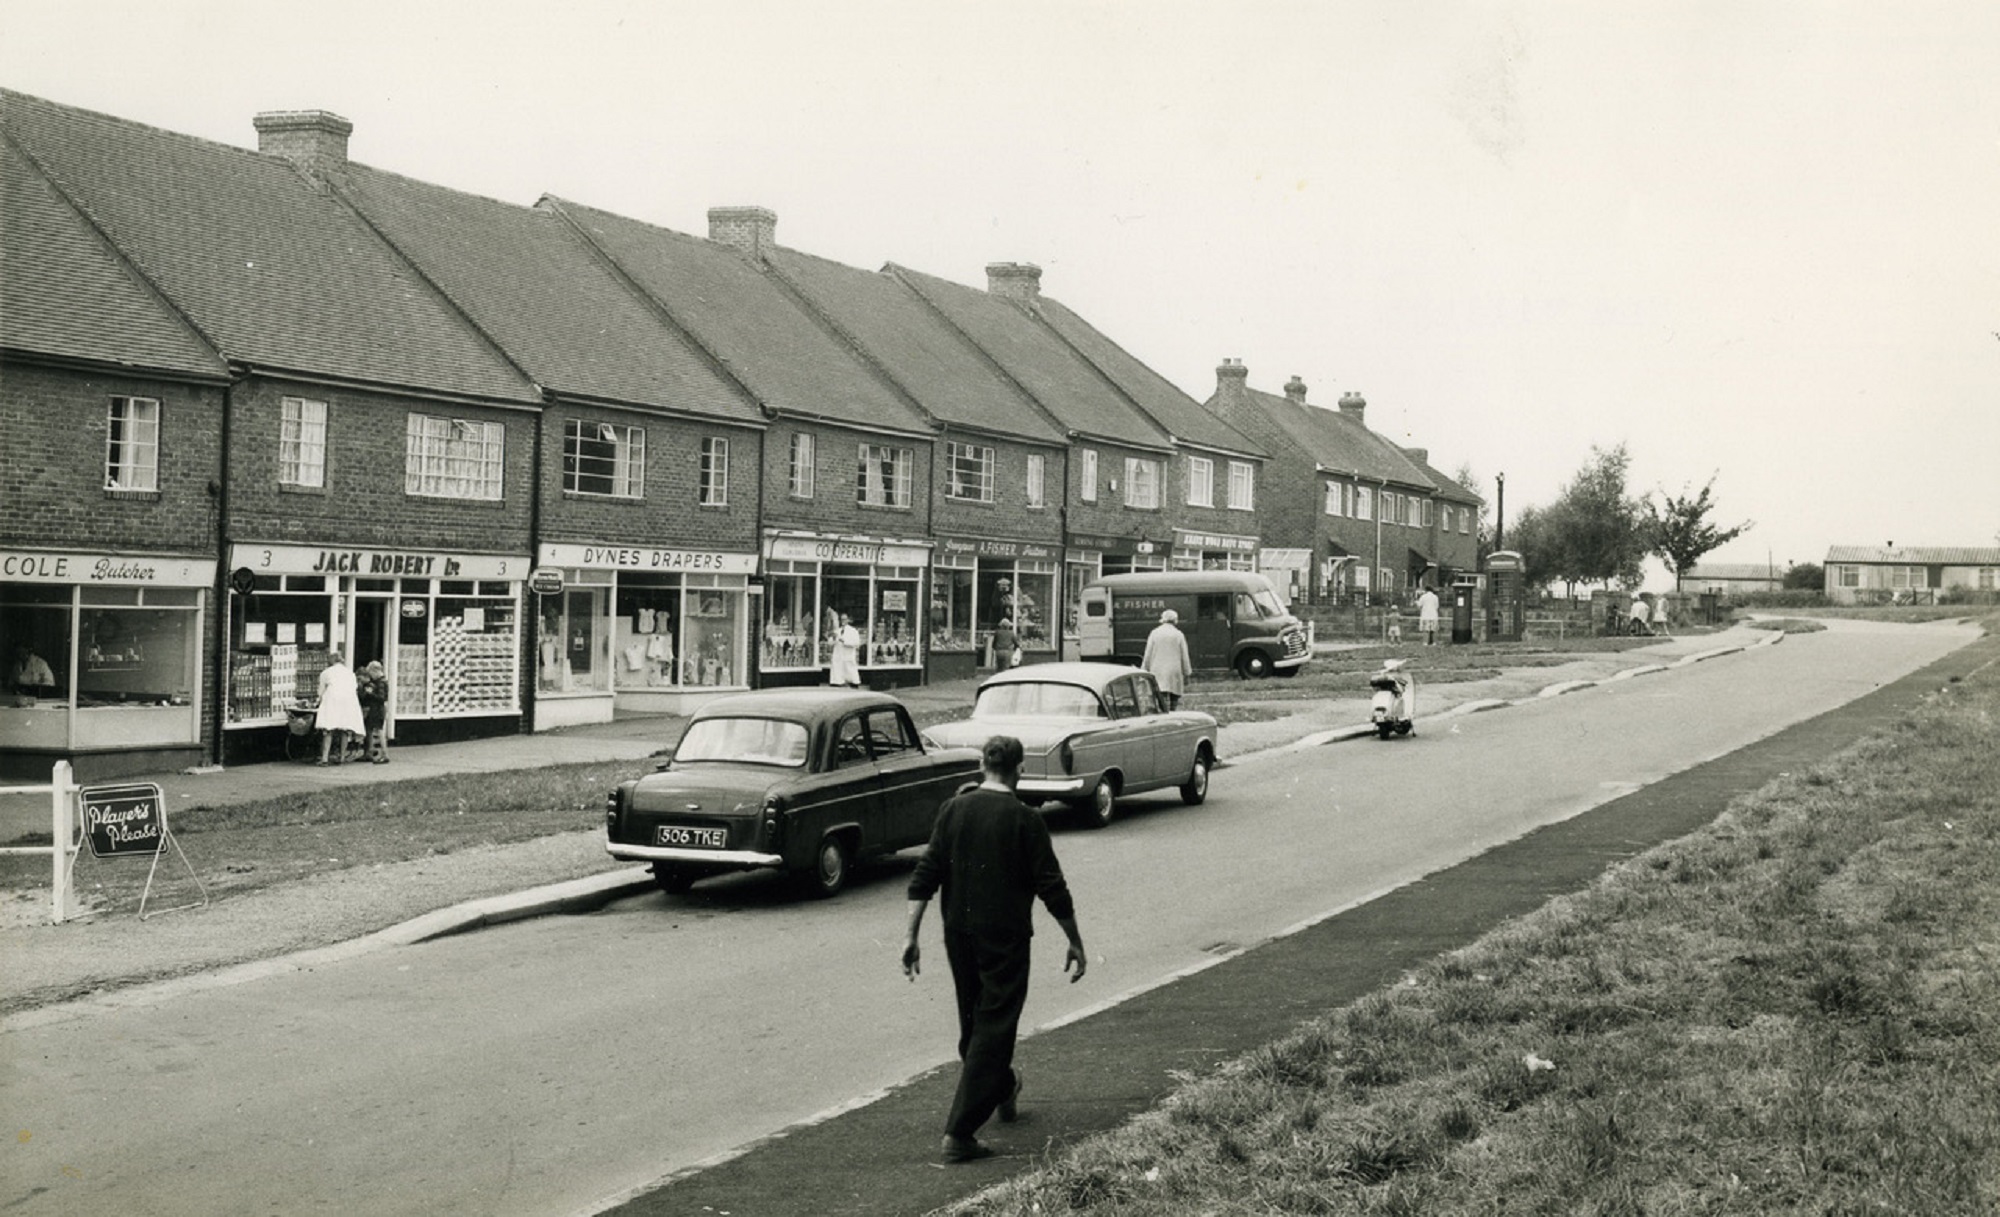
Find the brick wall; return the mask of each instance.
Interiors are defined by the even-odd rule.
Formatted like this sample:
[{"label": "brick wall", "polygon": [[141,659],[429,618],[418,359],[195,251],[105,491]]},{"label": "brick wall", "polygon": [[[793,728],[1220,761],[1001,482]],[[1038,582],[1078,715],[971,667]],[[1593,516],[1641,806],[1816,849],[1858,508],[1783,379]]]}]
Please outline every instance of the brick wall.
[{"label": "brick wall", "polygon": [[[857,431],[780,419],[765,432],[763,449],[764,523],[766,527],[813,532],[923,539],[931,532],[931,478],[937,454],[931,441],[897,437],[867,437]],[[863,441],[912,449],[912,487],[908,509],[865,506],[857,502],[858,447]],[[789,495],[792,435],[802,433],[814,436],[815,491],[809,500]]]},{"label": "brick wall", "polygon": [[[1037,541],[1060,547],[1062,541],[1062,511],[1065,463],[1063,450],[1009,442],[995,437],[946,432],[937,445],[933,528],[940,532],[958,535]],[[994,449],[994,502],[983,502],[949,498],[946,492],[949,481],[949,450],[948,441]],[[1035,509],[1027,505],[1026,472],[1030,453],[1043,456],[1043,507]]]},{"label": "brick wall", "polygon": [[[97,375],[9,361],[0,374],[0,427],[7,459],[0,466],[0,543],[22,546],[212,554],[216,546],[216,501],[209,491],[210,482],[220,476],[219,421],[224,390],[218,386],[199,386],[116,375]],[[153,398],[161,403],[157,493],[105,491],[109,402],[114,395]]]},{"label": "brick wall", "polygon": [[[230,533],[232,540],[524,554],[528,552],[536,412],[404,398],[389,394],[252,379],[236,391],[230,435]],[[503,497],[495,502],[406,494],[407,419],[413,413],[478,422],[499,422],[505,427]],[[277,481],[283,397],[296,396],[328,403],[325,487],[312,490],[282,486]]]},{"label": "brick wall", "polygon": [[[1231,458],[1219,453],[1181,450],[1175,453],[1169,465],[1164,495],[1170,523],[1175,527],[1205,532],[1241,536],[1266,536],[1263,513],[1266,485],[1261,462],[1249,462],[1253,471],[1252,510],[1229,509],[1229,483]],[[1210,461],[1210,508],[1190,504],[1190,476],[1195,458]],[[1267,539],[1259,542],[1266,545],[1275,543]]]},{"label": "brick wall", "polygon": [[[1070,532],[1109,536],[1142,536],[1162,542],[1171,538],[1168,508],[1176,497],[1170,458],[1166,455],[1104,443],[1078,443],[1071,448],[1066,479]],[[1129,456],[1155,461],[1162,467],[1162,481],[1159,510],[1125,507],[1125,461]],[[1098,452],[1096,503],[1085,502],[1081,494],[1084,463],[1080,453],[1087,448]],[[1119,488],[1112,490],[1111,483],[1115,480]]]},{"label": "brick wall", "polygon": [[[543,438],[541,540],[748,552],[756,549],[762,435],[758,430],[571,403],[551,405],[542,415]],[[564,453],[567,424],[573,420],[643,428],[645,452],[643,499],[622,499],[566,491]],[[701,443],[710,436],[729,440],[729,486],[726,506],[704,506],[699,501]]]}]

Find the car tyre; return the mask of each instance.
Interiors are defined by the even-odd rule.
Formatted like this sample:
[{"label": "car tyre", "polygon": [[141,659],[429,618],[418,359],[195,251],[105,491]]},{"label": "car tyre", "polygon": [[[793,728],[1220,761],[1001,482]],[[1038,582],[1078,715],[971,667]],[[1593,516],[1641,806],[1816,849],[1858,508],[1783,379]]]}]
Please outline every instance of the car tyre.
[{"label": "car tyre", "polygon": [[1240,655],[1237,662],[1237,670],[1244,679],[1261,679],[1269,676],[1274,668],[1270,659],[1264,652],[1257,650],[1247,650]]},{"label": "car tyre", "polygon": [[1109,774],[1101,776],[1089,796],[1073,806],[1085,827],[1099,829],[1108,826],[1115,817],[1116,786]]},{"label": "car tyre", "polygon": [[1385,740],[1391,737],[1395,729],[1394,724],[1387,722],[1377,724],[1378,737]]},{"label": "car tyre", "polygon": [[1209,759],[1205,753],[1197,753],[1193,763],[1188,781],[1179,788],[1179,794],[1184,804],[1191,806],[1199,806],[1205,802],[1208,788],[1210,771]]},{"label": "car tyre", "polygon": [[664,893],[671,895],[680,895],[688,893],[698,876],[687,869],[661,862],[657,862],[652,865],[652,873],[656,883]]},{"label": "car tyre", "polygon": [[853,851],[846,838],[839,835],[829,835],[821,840],[815,854],[813,867],[802,876],[810,895],[823,899],[838,895],[848,884],[853,864]]}]

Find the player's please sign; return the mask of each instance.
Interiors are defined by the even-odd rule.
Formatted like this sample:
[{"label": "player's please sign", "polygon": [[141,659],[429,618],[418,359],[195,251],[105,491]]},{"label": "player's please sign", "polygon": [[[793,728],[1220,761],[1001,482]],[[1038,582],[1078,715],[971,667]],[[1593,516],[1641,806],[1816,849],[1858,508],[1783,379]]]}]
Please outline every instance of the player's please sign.
[{"label": "player's please sign", "polygon": [[85,830],[93,856],[99,858],[126,855],[153,855],[160,851],[166,836],[166,824],[160,788],[153,783],[85,788],[80,792]]}]

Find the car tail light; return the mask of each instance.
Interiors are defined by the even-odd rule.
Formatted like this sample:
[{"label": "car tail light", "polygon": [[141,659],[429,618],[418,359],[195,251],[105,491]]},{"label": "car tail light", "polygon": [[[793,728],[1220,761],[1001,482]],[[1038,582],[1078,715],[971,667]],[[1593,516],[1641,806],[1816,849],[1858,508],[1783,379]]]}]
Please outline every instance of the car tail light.
[{"label": "car tail light", "polygon": [[607,832],[615,831],[622,811],[623,793],[623,787],[615,787],[607,793],[605,804]]},{"label": "car tail light", "polygon": [[1074,772],[1074,751],[1070,739],[1064,739],[1058,747],[1058,759],[1063,772],[1067,774]]},{"label": "car tail light", "polygon": [[782,806],[780,800],[775,797],[770,797],[765,800],[762,810],[762,816],[765,838],[770,847],[775,849],[781,841],[783,826]]}]

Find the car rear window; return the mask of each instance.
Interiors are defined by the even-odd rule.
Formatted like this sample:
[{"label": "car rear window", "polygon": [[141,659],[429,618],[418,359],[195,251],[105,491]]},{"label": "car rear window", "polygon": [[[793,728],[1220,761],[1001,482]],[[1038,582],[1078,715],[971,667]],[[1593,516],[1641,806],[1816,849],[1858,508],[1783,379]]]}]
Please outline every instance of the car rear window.
[{"label": "car rear window", "polygon": [[801,723],[778,719],[717,717],[698,720],[689,725],[673,755],[676,763],[707,761],[757,764],[798,768],[804,766],[808,748],[807,728]]},{"label": "car rear window", "polygon": [[974,719],[1028,715],[1046,715],[1062,717],[1105,717],[1104,708],[1094,693],[1080,686],[1048,682],[1010,682],[990,685],[980,690],[973,712]]}]

